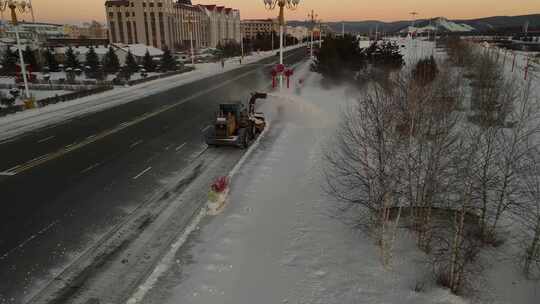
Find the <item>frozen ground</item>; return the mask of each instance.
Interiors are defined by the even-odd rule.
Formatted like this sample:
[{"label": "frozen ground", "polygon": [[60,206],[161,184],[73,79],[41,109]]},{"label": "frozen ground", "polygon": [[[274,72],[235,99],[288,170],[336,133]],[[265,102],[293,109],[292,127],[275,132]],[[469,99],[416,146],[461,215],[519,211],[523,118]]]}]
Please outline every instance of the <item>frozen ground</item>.
[{"label": "frozen ground", "polygon": [[[146,96],[152,95],[178,86],[196,81],[217,74],[236,69],[248,63],[253,63],[265,58],[275,55],[275,52],[261,52],[250,55],[244,58],[241,66],[239,61],[234,58],[229,61],[225,64],[225,68],[222,68],[220,63],[209,63],[197,64],[197,69],[193,71],[128,87],[120,87],[110,91],[66,102],[59,103],[40,108],[25,111],[2,117],[0,117],[0,141],[9,138],[22,134],[29,131],[49,125],[58,123],[74,117],[99,111],[122,104],[130,102]],[[287,50],[297,48],[303,45],[297,45],[286,48]]]}]

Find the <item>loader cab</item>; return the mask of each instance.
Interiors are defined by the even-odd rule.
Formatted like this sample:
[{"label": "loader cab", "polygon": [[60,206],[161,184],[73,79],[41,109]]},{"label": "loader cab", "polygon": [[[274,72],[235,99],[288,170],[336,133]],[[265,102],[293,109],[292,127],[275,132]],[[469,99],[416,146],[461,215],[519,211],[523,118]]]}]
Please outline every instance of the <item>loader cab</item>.
[{"label": "loader cab", "polygon": [[237,131],[242,123],[242,113],[245,112],[245,106],[240,102],[232,103],[220,104],[218,112],[216,116],[215,127],[216,136],[221,137],[228,137],[237,135]]}]

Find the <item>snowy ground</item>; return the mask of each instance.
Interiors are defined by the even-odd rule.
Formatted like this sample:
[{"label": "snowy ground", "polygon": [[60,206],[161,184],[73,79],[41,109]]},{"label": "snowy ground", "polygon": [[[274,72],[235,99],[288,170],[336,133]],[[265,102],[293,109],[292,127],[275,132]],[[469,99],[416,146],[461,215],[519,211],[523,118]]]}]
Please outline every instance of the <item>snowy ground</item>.
[{"label": "snowy ground", "polygon": [[[176,262],[158,282],[141,303],[235,303],[416,303],[512,303],[527,304],[538,303],[540,288],[538,282],[524,281],[514,260],[508,258],[506,245],[494,252],[484,252],[486,271],[476,280],[478,291],[471,297],[463,298],[450,294],[448,290],[436,286],[423,256],[416,248],[410,235],[404,230],[399,236],[391,269],[383,269],[374,240],[352,227],[358,215],[354,207],[346,209],[323,191],[324,151],[332,148],[327,144],[334,131],[343,105],[354,100],[354,91],[343,87],[326,90],[319,89],[320,76],[307,71],[305,66],[296,75],[307,74],[304,88],[269,100],[263,111],[272,114],[272,129],[233,181],[229,202],[224,212],[218,216],[205,218],[175,257]],[[432,42],[410,43],[404,51],[408,61],[420,56],[429,56],[435,50]],[[414,292],[416,284],[423,285],[423,292]],[[275,111],[280,105],[284,111]]]},{"label": "snowy ground", "polygon": [[[151,81],[128,87],[119,87],[109,91],[70,101],[55,104],[40,108],[28,110],[3,117],[0,117],[0,141],[19,135],[32,130],[53,124],[59,123],[74,117],[99,111],[122,104],[126,103],[176,87],[185,84],[189,83],[221,73],[236,69],[248,63],[253,63],[265,58],[276,55],[274,51],[256,53],[245,57],[240,66],[240,62],[233,58],[222,68],[220,63],[204,63],[196,65],[197,69],[190,72]],[[301,45],[285,48],[288,50],[300,47]]]},{"label": "snowy ground", "polygon": [[373,241],[357,230],[352,228],[355,212],[342,213],[342,206],[323,192],[322,156],[327,140],[333,134],[341,106],[353,98],[344,87],[328,91],[317,89],[320,76],[310,73],[300,97],[289,94],[284,98],[271,98],[265,112],[273,112],[270,107],[283,106],[283,112],[272,121],[272,130],[256,152],[243,167],[233,182],[229,205],[222,215],[205,219],[200,228],[189,240],[185,249],[177,252],[176,263],[142,302],[152,303],[321,303],[463,303],[460,299],[439,288],[430,288],[424,293],[415,293],[413,289],[417,279],[423,276],[422,268],[417,262],[418,252],[409,246],[399,247],[393,271],[383,270]]}]

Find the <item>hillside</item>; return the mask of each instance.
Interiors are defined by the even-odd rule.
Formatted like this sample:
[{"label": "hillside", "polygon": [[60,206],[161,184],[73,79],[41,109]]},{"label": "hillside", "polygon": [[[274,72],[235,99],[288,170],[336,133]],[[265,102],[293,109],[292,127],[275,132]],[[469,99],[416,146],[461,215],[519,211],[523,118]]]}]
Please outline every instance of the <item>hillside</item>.
[{"label": "hillside", "polygon": [[[469,30],[480,31],[486,31],[510,29],[520,29],[528,20],[530,29],[540,29],[540,14],[530,14],[532,15],[510,16],[498,16],[465,20],[448,20],[444,18],[424,19],[417,20],[415,23],[416,27],[424,27],[435,21],[442,19],[454,24],[472,28]],[[327,24],[336,32],[341,32],[343,23],[345,23],[345,32],[364,33],[368,33],[375,30],[392,33],[401,31],[411,25],[411,21],[407,20],[391,22],[387,22],[371,20],[365,21],[327,22]],[[305,21],[288,21],[289,25],[296,26],[309,26],[309,23]],[[442,26],[439,30],[442,30],[446,27]],[[450,28],[456,29],[452,25]]]}]

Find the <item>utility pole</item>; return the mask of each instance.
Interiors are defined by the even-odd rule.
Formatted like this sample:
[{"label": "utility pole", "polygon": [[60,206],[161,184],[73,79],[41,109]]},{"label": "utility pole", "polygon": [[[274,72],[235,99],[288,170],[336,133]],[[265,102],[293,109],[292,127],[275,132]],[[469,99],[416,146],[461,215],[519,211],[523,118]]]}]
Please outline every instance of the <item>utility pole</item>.
[{"label": "utility pole", "polygon": [[310,50],[310,57],[313,58],[313,46],[314,33],[313,35],[315,24],[315,19],[317,16],[318,15],[314,13],[314,10],[311,10],[311,13],[307,15],[310,19],[311,27],[311,33]]},{"label": "utility pole", "polygon": [[28,6],[31,13],[32,19],[32,23],[35,23],[35,18],[33,9],[32,0],[28,0],[28,2],[27,6]]},{"label": "utility pole", "polygon": [[17,0],[11,0],[7,1],[3,0],[5,1],[0,1],[0,10],[3,11],[9,9],[11,13],[12,24],[15,30],[17,46],[20,61],[21,71],[22,76],[24,84],[25,92],[25,97],[27,100],[31,100],[28,83],[26,66],[24,62],[24,57],[23,55],[19,32],[19,24],[16,13],[18,9],[22,13],[29,11],[29,3],[23,0],[15,1]]},{"label": "utility pole", "polygon": [[243,60],[244,56],[244,41],[243,36],[244,36],[242,32],[242,28],[240,28],[240,35],[241,51],[241,57]]},{"label": "utility pole", "polygon": [[410,14],[412,17],[412,23],[411,30],[414,29],[415,25],[416,17],[419,13],[417,12],[411,12]]}]

